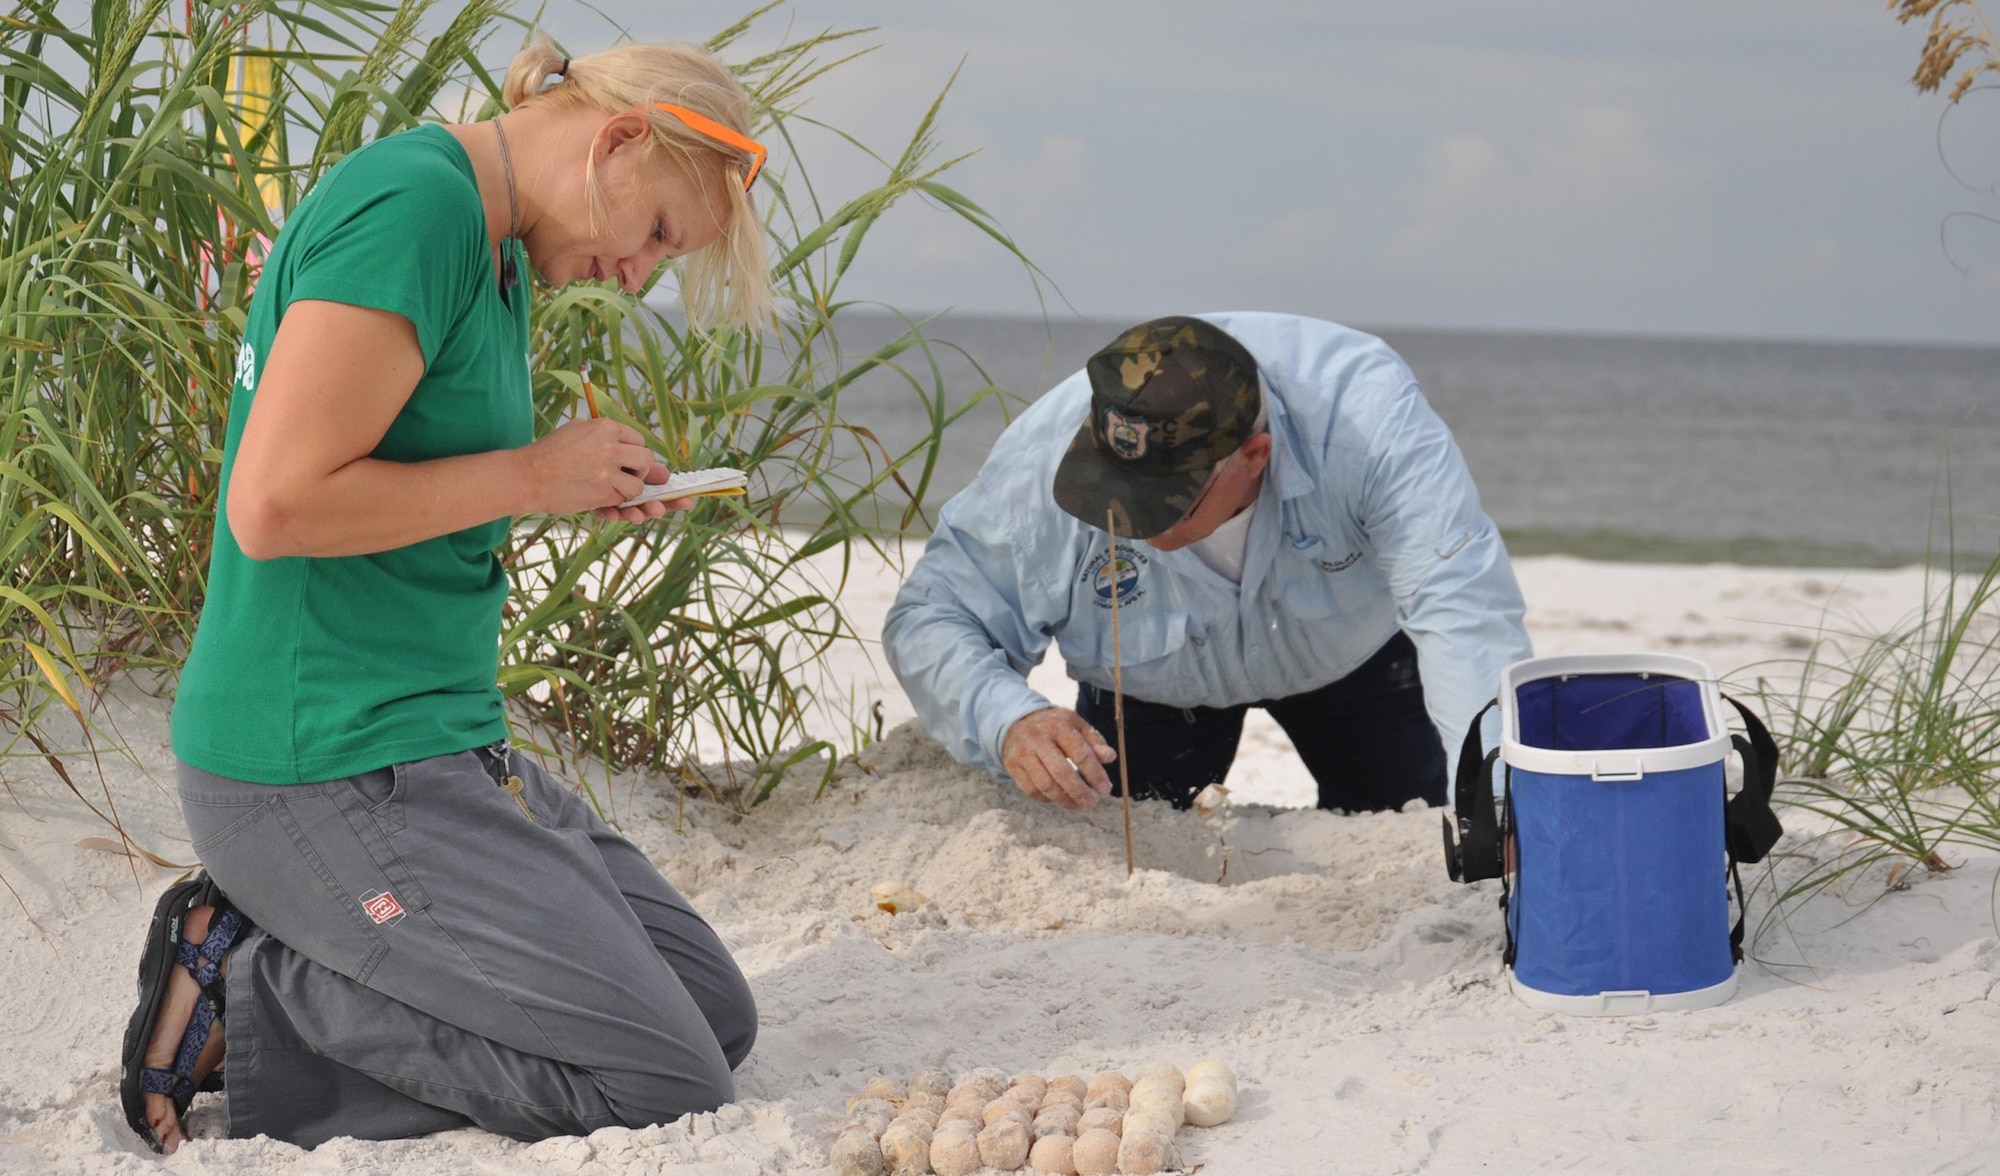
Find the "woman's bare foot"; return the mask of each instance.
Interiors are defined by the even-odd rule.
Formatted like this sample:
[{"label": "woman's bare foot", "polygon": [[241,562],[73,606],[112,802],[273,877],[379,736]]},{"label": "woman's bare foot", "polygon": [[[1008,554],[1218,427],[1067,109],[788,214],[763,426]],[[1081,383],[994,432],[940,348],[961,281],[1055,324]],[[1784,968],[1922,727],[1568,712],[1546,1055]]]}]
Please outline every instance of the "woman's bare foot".
[{"label": "woman's bare foot", "polygon": [[[193,976],[183,967],[174,967],[143,1060],[143,1066],[172,1070],[187,1027],[202,993]],[[147,1121],[165,1153],[172,1154],[186,1138],[172,1096],[147,1092],[145,1099]],[[221,1065],[224,1051],[224,1025],[218,1018],[194,1068],[193,1081],[197,1084]],[[198,945],[206,939],[215,908],[203,906],[190,911],[184,924],[183,941]],[[220,972],[227,975],[226,959]]]}]

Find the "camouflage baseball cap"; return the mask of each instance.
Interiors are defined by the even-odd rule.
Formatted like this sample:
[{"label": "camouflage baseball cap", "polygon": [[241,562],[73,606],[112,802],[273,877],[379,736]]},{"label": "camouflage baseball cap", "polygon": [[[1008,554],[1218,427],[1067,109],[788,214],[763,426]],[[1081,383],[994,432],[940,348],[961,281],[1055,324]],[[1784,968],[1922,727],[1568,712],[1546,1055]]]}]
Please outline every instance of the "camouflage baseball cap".
[{"label": "camouflage baseball cap", "polygon": [[1120,535],[1145,540],[1170,529],[1189,510],[1214,468],[1247,441],[1259,414],[1261,397],[1256,362],[1237,340],[1211,323],[1182,315],[1155,319],[1127,330],[1086,362],[1092,388],[1091,411],[1060,463],[1054,479],[1054,498],[1063,511],[1102,529],[1110,522]]}]

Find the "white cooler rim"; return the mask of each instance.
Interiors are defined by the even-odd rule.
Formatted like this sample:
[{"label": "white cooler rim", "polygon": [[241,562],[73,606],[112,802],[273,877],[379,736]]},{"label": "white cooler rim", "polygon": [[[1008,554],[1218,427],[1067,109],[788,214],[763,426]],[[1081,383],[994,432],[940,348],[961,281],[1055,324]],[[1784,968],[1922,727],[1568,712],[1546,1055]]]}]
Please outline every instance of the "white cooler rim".
[{"label": "white cooler rim", "polygon": [[[1634,780],[1653,773],[1682,770],[1716,763],[1728,757],[1731,747],[1730,733],[1722,715],[1721,696],[1714,668],[1697,658],[1657,653],[1602,653],[1534,657],[1509,664],[1501,673],[1499,703],[1502,730],[1500,756],[1508,766],[1534,772],[1602,780]],[[1556,677],[1612,673],[1654,673],[1698,683],[1708,739],[1664,748],[1609,749],[1570,751],[1525,745],[1519,740],[1516,689],[1529,683]]]}]

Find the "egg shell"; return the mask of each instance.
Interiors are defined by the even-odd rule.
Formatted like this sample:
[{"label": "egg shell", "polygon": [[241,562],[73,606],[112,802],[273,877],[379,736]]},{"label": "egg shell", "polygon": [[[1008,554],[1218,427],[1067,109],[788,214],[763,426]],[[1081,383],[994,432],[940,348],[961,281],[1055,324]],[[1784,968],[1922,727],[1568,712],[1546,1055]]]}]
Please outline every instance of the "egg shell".
[{"label": "egg shell", "polygon": [[940,1129],[930,1143],[929,1157],[932,1170],[937,1176],[970,1176],[984,1165],[977,1144],[977,1133],[968,1126],[964,1129]]},{"label": "egg shell", "polygon": [[876,909],[893,914],[905,913],[916,909],[928,901],[923,895],[905,882],[894,881],[877,884],[871,888],[871,901]]},{"label": "egg shell", "polygon": [[1185,1121],[1185,1108],[1182,1095],[1159,1093],[1136,1095],[1126,1113],[1128,1121],[1135,1116],[1155,1117],[1167,1122],[1172,1129],[1178,1129]]},{"label": "egg shell", "polygon": [[1121,1134],[1125,1113],[1118,1109],[1107,1107],[1087,1109],[1078,1120],[1077,1131],[1079,1137],[1086,1132],[1093,1130],[1108,1130],[1114,1134]]},{"label": "egg shell", "polygon": [[1011,1118],[1017,1120],[1025,1127],[1030,1124],[1032,1118],[1028,1110],[1017,1101],[1002,1097],[989,1102],[982,1110],[982,1126],[989,1126],[1003,1119]]},{"label": "egg shell", "polygon": [[977,1139],[979,1155],[987,1166],[1007,1171],[1018,1169],[1027,1159],[1031,1147],[1032,1137],[1027,1127],[1015,1119],[1002,1119],[979,1132]]},{"label": "egg shell", "polygon": [[880,1141],[882,1157],[889,1172],[894,1176],[929,1176],[931,1170],[929,1156],[932,1133],[928,1127],[921,1127],[898,1120],[884,1133]]},{"label": "egg shell", "polygon": [[1213,1079],[1190,1084],[1182,1098],[1186,1121],[1200,1127],[1214,1126],[1226,1121],[1234,1114],[1237,1106],[1237,1095],[1233,1086],[1222,1081]]},{"label": "egg shell", "polygon": [[940,1070],[932,1069],[921,1071],[911,1078],[908,1089],[910,1096],[929,1095],[942,1101],[952,1088],[953,1084],[949,1075]]},{"label": "egg shell", "polygon": [[920,1131],[927,1140],[934,1131],[939,1117],[937,1112],[929,1108],[907,1108],[892,1121],[890,1127],[907,1127]]},{"label": "egg shell", "polygon": [[1055,1134],[1074,1134],[1081,1118],[1081,1112],[1065,1103],[1043,1109],[1033,1120],[1032,1129],[1037,1137]]},{"label": "egg shell", "polygon": [[1040,1176],[1073,1176],[1076,1172],[1073,1156],[1075,1138],[1068,1135],[1047,1135],[1038,1139],[1031,1148],[1028,1161],[1031,1168]]},{"label": "egg shell", "polygon": [[1146,1129],[1135,1130],[1128,1122],[1126,1133],[1121,1137],[1118,1153],[1118,1171],[1126,1176],[1147,1176],[1177,1165],[1177,1158],[1171,1133]]},{"label": "egg shell", "polygon": [[830,1163],[835,1176],[879,1176],[884,1167],[884,1157],[877,1139],[864,1131],[849,1130],[843,1132],[835,1141],[829,1152]]},{"label": "egg shell", "polygon": [[1136,1073],[1134,1086],[1149,1079],[1164,1080],[1177,1087],[1185,1085],[1185,1075],[1170,1063],[1164,1062],[1152,1062],[1141,1067]]},{"label": "egg shell", "polygon": [[1185,1083],[1190,1086],[1206,1078],[1220,1078],[1233,1088],[1237,1085],[1237,1077],[1228,1065],[1216,1059],[1207,1059],[1189,1068],[1185,1075]]},{"label": "egg shell", "polygon": [[1118,1135],[1106,1130],[1095,1130],[1079,1135],[1072,1149],[1072,1160],[1079,1176],[1109,1176],[1117,1171],[1120,1140]]},{"label": "egg shell", "polygon": [[1070,1073],[1049,1080],[1048,1084],[1051,1090],[1063,1090],[1072,1092],[1080,1102],[1088,1092],[1088,1085],[1081,1075]]},{"label": "egg shell", "polygon": [[860,1093],[849,1099],[846,1106],[851,1110],[860,1101],[871,1099],[900,1102],[904,1099],[905,1087],[900,1083],[888,1078],[876,1078],[865,1084]]},{"label": "egg shell", "polygon": [[1106,1092],[1114,1091],[1123,1096],[1129,1096],[1132,1085],[1131,1080],[1121,1073],[1110,1071],[1097,1074],[1088,1082],[1085,1093],[1087,1105],[1092,1105],[1091,1100]]}]

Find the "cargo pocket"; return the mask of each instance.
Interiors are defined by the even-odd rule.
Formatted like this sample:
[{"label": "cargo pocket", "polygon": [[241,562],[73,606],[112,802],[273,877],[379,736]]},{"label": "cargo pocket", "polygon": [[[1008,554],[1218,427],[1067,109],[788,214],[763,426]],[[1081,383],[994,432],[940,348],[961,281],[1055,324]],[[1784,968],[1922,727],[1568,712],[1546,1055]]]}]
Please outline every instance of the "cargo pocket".
[{"label": "cargo pocket", "polygon": [[317,785],[271,786],[271,797],[253,806],[206,803],[183,795],[183,810],[197,855],[231,900],[258,926],[311,960],[357,980],[365,980],[388,950],[378,927],[361,906],[364,896],[389,889],[379,870],[365,868],[355,877],[359,843]]},{"label": "cargo pocket", "polygon": [[[329,800],[345,819],[361,849],[387,882],[383,890],[394,901],[364,900],[362,906],[373,922],[383,925],[406,914],[429,909],[431,899],[400,851],[407,826],[405,799],[411,781],[404,765],[396,765],[327,783]],[[373,917],[388,910],[390,920]]]}]

